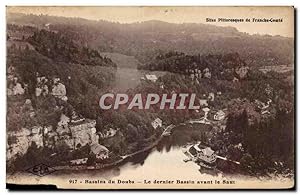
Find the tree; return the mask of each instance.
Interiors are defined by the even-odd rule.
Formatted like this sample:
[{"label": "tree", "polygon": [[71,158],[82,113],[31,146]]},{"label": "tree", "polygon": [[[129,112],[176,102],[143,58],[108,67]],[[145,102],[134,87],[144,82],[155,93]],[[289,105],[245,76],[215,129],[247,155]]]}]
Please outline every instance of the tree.
[{"label": "tree", "polygon": [[60,119],[61,113],[61,111],[56,108],[56,103],[54,97],[48,96],[49,97],[42,98],[38,98],[37,102],[36,117],[37,122],[42,126],[42,132],[43,142],[43,146],[45,146],[45,127],[50,126],[52,126],[53,129],[55,129],[57,124]]},{"label": "tree", "polygon": [[104,127],[103,120],[99,115],[96,120],[96,128],[97,132],[102,132]]},{"label": "tree", "polygon": [[138,129],[134,126],[132,124],[128,124],[126,130],[126,135],[125,135],[127,140],[129,141],[127,142],[132,142],[136,141],[139,133],[138,134]]},{"label": "tree", "polygon": [[240,161],[241,167],[241,169],[247,172],[248,172],[252,173],[251,172],[255,170],[253,170],[255,166],[255,162],[252,156],[248,153],[244,154]]}]

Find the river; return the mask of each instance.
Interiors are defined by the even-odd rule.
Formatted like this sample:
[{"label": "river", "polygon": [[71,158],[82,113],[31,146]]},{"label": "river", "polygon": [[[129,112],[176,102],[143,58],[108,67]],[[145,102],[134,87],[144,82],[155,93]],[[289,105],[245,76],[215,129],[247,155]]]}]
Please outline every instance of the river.
[{"label": "river", "polygon": [[[287,178],[259,179],[252,177],[238,174],[230,175],[224,175],[219,172],[216,174],[206,173],[199,170],[199,166],[192,162],[185,163],[183,160],[187,157],[183,153],[180,145],[187,140],[187,136],[183,136],[184,129],[177,129],[177,132],[161,140],[157,146],[149,151],[136,155],[127,162],[119,166],[105,170],[60,170],[43,177],[39,177],[25,172],[7,176],[7,181],[13,181],[16,183],[32,183],[41,184],[45,183],[47,184],[54,183],[60,187],[73,188],[105,188],[109,189],[116,188],[135,188],[139,189],[144,188],[152,188],[156,189],[165,188],[190,188],[194,189],[199,188],[247,188],[255,188],[255,186],[260,186],[264,188],[273,188],[275,184],[279,188],[282,186],[293,185],[293,181]],[[173,182],[177,186],[170,184],[155,184],[155,182]],[[210,185],[217,181],[221,183],[218,185]],[[115,181],[115,184],[108,183],[110,180]],[[129,185],[125,182],[134,182]],[[77,181],[76,185],[71,182]],[[152,184],[145,184],[150,181]],[[228,182],[234,182],[228,185]],[[201,131],[206,129],[198,129]]]},{"label": "river", "polygon": [[[173,134],[170,136],[162,139],[156,147],[149,151],[136,155],[128,160],[128,162],[120,166],[108,170],[76,171],[77,176],[90,178],[92,174],[97,178],[102,177],[107,179],[111,179],[115,177],[119,179],[129,179],[134,177],[135,181],[139,176],[141,181],[147,174],[147,178],[174,179],[179,178],[186,179],[194,177],[197,178],[202,177],[207,179],[207,174],[199,173],[199,166],[192,162],[186,162],[182,161],[186,158],[180,147],[190,141],[192,136],[188,133],[192,131],[198,131],[198,133],[202,131],[208,131],[207,127],[199,125],[194,125],[194,127],[188,126],[184,126],[176,127]],[[114,90],[118,92],[123,92],[130,88],[134,88],[140,83],[140,79],[144,74],[148,73],[157,75],[158,77],[166,74],[166,72],[160,71],[146,71],[138,70],[137,67],[139,63],[134,57],[116,53],[101,53],[104,55],[112,59],[118,66],[116,74],[116,80]],[[70,174],[68,170],[66,175]],[[211,175],[209,177],[217,177]]]},{"label": "river", "polygon": [[203,170],[199,171],[199,166],[193,162],[183,162],[187,158],[182,151],[182,146],[194,140],[192,138],[192,133],[188,134],[187,132],[193,132],[193,136],[197,131],[199,135],[201,132],[211,130],[206,126],[197,124],[195,125],[188,125],[175,127],[171,135],[162,139],[157,146],[150,150],[136,155],[127,160],[127,162],[119,166],[105,170],[79,170],[75,172],[70,170],[60,171],[57,174],[61,176],[71,177],[88,178],[116,179],[126,180],[131,179],[142,182],[144,178],[151,179],[167,179],[176,180],[199,179],[204,178],[202,179],[222,178],[222,174],[219,172],[211,171],[208,173],[204,173]]},{"label": "river", "polygon": [[[201,134],[202,131],[207,131],[209,128],[197,124],[192,126],[188,125],[184,126],[179,126],[175,128],[171,136],[165,137],[161,139],[158,145],[148,151],[136,155],[125,160],[127,161],[118,166],[104,170],[59,170],[46,177],[55,179],[60,178],[60,179],[64,178],[67,180],[73,178],[85,178],[91,180],[103,179],[107,180],[111,179],[128,180],[133,180],[137,182],[144,182],[144,179],[151,180],[159,179],[160,180],[184,180],[203,179],[208,180],[214,178],[221,177],[221,175],[213,175],[199,172],[199,166],[192,162],[184,162],[183,160],[187,158],[181,150],[181,146],[191,141],[191,138],[197,134]],[[148,73],[157,75],[158,77],[166,74],[166,72],[158,71],[142,71],[137,69],[138,62],[130,56],[112,53],[106,53],[106,56],[110,57],[118,66],[116,74],[116,80],[114,88],[115,92],[124,92],[130,88],[134,88],[140,83],[140,79],[144,74]],[[128,62],[125,64],[122,62]],[[194,132],[192,136],[191,132]]]},{"label": "river", "polygon": [[117,53],[101,53],[102,55],[107,57],[111,59],[113,62],[117,64],[116,78],[115,81],[114,87],[114,91],[119,92],[124,92],[130,88],[134,88],[140,83],[141,79],[141,77],[145,75],[146,74],[154,74],[158,76],[162,76],[167,73],[164,71],[154,71],[138,70],[137,68],[140,63],[135,57],[131,56],[129,56]]},{"label": "river", "polygon": [[[84,184],[86,180],[107,182],[108,180],[123,181],[133,181],[134,185],[128,185],[129,189],[135,187],[142,188],[140,185],[148,181],[170,181],[187,183],[191,181],[223,181],[227,178],[243,179],[241,181],[245,179],[253,181],[253,186],[257,185],[257,178],[247,177],[243,175],[235,174],[234,176],[224,175],[220,172],[215,171],[205,172],[202,168],[199,172],[199,166],[193,162],[183,162],[187,158],[183,153],[181,147],[186,144],[192,141],[200,141],[199,137],[204,130],[208,135],[211,131],[210,126],[198,124],[175,127],[171,135],[162,139],[156,146],[148,151],[134,155],[118,166],[104,170],[60,170],[43,177],[37,177],[27,172],[17,173],[12,175],[8,175],[7,179],[8,183],[11,180],[17,183],[24,183],[28,182],[40,184],[45,183],[58,183],[62,186],[80,188],[87,188],[89,186]],[[132,57],[119,54],[106,53],[106,55],[118,64],[118,68],[116,74],[116,82],[114,88],[115,92],[125,92],[127,89],[136,87],[140,83],[140,79],[144,74],[149,72],[141,71],[137,69],[137,60]],[[97,185],[90,186],[92,188],[119,188],[123,186],[111,185]],[[166,188],[175,187],[172,185],[162,185],[156,184],[149,188]],[[196,186],[184,184],[179,184],[177,188],[193,188]],[[214,186],[200,183],[201,185],[195,187],[208,188],[213,188]],[[73,185],[69,183],[72,180],[80,180],[82,184]],[[167,72],[154,71],[150,73],[161,76]],[[249,183],[240,182],[244,187],[249,188]],[[274,180],[272,184],[268,183],[263,187],[274,186]],[[284,185],[280,179],[277,186]],[[222,187],[230,188],[230,186],[226,185]],[[147,188],[147,184],[143,187]]]}]

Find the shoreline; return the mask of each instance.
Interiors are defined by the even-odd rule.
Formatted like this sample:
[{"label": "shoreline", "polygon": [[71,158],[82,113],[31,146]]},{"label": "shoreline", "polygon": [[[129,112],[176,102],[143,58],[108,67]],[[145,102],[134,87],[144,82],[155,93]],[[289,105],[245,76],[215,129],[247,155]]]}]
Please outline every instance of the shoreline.
[{"label": "shoreline", "polygon": [[161,135],[158,139],[148,146],[140,150],[130,154],[123,156],[120,157],[122,158],[114,162],[105,164],[98,164],[89,166],[85,165],[78,165],[70,166],[72,165],[55,166],[51,167],[54,168],[56,170],[99,170],[103,169],[108,168],[119,165],[127,160],[132,157],[139,154],[150,150],[157,146],[157,145],[162,139],[164,137],[162,133]]},{"label": "shoreline", "polygon": [[189,121],[186,121],[186,122],[175,125],[172,124],[166,127],[162,132],[159,138],[151,144],[148,146],[138,151],[123,156],[119,156],[122,158],[114,162],[105,164],[96,163],[96,165],[89,165],[91,166],[83,165],[69,165],[55,166],[51,167],[54,168],[56,170],[98,170],[105,169],[120,165],[121,163],[125,163],[126,161],[127,160],[132,157],[139,154],[150,150],[157,146],[160,141],[165,137],[170,135],[171,134],[173,129],[177,127],[186,125],[191,124]]}]

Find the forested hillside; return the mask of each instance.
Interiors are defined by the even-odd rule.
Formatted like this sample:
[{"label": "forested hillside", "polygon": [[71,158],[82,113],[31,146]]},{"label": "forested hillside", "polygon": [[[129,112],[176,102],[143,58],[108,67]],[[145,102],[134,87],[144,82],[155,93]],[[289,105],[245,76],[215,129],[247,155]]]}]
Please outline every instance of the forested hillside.
[{"label": "forested hillside", "polygon": [[180,24],[175,24],[159,21],[149,21],[137,23],[127,24],[114,23],[105,21],[95,21],[77,18],[69,18],[40,15],[8,14],[7,18],[9,23],[21,24],[24,25],[28,24],[44,28],[46,24],[50,30],[59,31],[71,38],[81,45],[100,50],[103,52],[115,52],[135,56],[142,62],[146,62],[150,60],[155,56],[168,50],[174,50],[190,54],[196,54],[207,55],[211,53],[216,54],[225,54],[238,52],[245,61],[253,66],[258,66],[282,64],[293,64],[293,39],[279,36],[259,35],[251,35],[237,31],[234,27],[220,27],[204,24],[194,24],[190,23]]},{"label": "forested hillside", "polygon": [[[241,170],[254,175],[279,172],[289,173],[293,170],[294,112],[294,90],[293,73],[294,43],[292,38],[264,35],[249,35],[231,27],[220,27],[204,24],[175,24],[159,21],[150,21],[128,24],[41,15],[9,14],[7,20],[7,131],[12,134],[9,139],[9,145],[29,154],[25,159],[34,156],[39,160],[40,156],[46,161],[50,155],[54,154],[55,163],[65,162],[69,166],[69,161],[78,158],[87,158],[94,164],[95,156],[84,150],[82,155],[72,155],[96,143],[105,146],[109,151],[109,159],[99,161],[104,164],[138,151],[142,151],[146,148],[153,148],[168,127],[184,125],[186,143],[180,142],[175,145],[180,146],[189,142],[201,141],[226,158],[241,162]],[[158,94],[160,98],[165,94],[191,93],[196,95],[195,105],[200,105],[200,109],[161,109],[159,103],[148,109],[126,109],[125,103],[117,110],[104,110],[99,108],[99,98],[105,93],[119,94],[122,87],[122,93],[128,94],[130,100],[138,94],[145,100],[148,94]],[[37,128],[43,129],[38,133],[43,147],[30,149],[16,146],[17,137],[23,133],[30,137]],[[203,133],[198,126],[193,127],[195,131],[189,131],[194,119],[205,126]],[[221,171],[234,172],[239,170],[224,163]],[[22,157],[17,168],[23,168]],[[75,144],[77,138],[86,142]],[[69,127],[74,131],[66,132]],[[222,116],[218,120],[218,112]],[[75,132],[83,132],[77,136]],[[179,105],[179,99],[174,104]],[[48,127],[54,130],[48,132]],[[74,144],[67,145],[73,140]],[[49,145],[44,141],[48,139]]]}]

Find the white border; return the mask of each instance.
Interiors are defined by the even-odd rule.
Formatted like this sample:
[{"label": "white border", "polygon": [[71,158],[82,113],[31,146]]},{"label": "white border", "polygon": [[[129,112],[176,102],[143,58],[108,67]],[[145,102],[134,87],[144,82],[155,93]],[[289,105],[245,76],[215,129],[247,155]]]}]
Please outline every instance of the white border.
[{"label": "white border", "polygon": [[[5,6],[8,5],[55,5],[95,5],[102,6],[109,5],[116,6],[118,5],[125,6],[153,5],[151,6],[160,5],[171,5],[178,6],[182,5],[190,6],[194,5],[203,6],[231,6],[246,5],[244,6],[258,5],[262,6],[267,5],[277,6],[284,5],[293,5],[297,8],[299,8],[299,1],[293,0],[254,0],[250,1],[230,0],[225,1],[211,0],[207,1],[187,0],[153,0],[149,1],[133,0],[116,0],[112,1],[106,0],[100,2],[96,0],[76,0],[70,1],[54,0],[48,1],[28,0],[25,2],[21,0],[5,0],[1,1],[0,14],[1,31],[0,42],[1,40],[0,49],[0,57],[1,61],[0,70],[1,75],[0,78],[0,101],[2,106],[0,108],[0,130],[2,131],[0,141],[0,156],[2,157],[0,163],[0,194],[8,194],[9,192],[5,189],[6,165],[5,157],[6,137],[6,129],[5,125],[6,121],[6,80],[5,69],[6,65],[5,62],[5,58],[6,44],[5,46],[6,37]],[[117,191],[109,192],[103,191],[98,192],[92,192],[99,194],[113,194],[120,193]],[[168,193],[175,193],[173,192],[152,192],[157,194]],[[63,194],[73,194],[74,192],[67,191]],[[194,193],[206,193],[208,192],[199,191],[197,192],[191,192]],[[213,192],[210,192],[210,194],[217,194],[218,190]],[[299,19],[297,19],[297,30],[298,32]],[[297,113],[297,121],[300,121],[300,117]],[[76,194],[83,194],[87,192],[76,192]],[[297,134],[297,141],[299,141],[299,131]],[[297,82],[297,91],[300,91],[299,86]],[[297,152],[296,156],[299,156],[299,150],[296,150]],[[233,191],[228,191],[226,192],[220,192],[223,193],[230,193]],[[297,75],[299,75],[299,68],[297,68]],[[297,171],[299,168],[299,163],[297,163]],[[49,192],[46,194],[52,194],[56,192]],[[299,56],[299,50],[297,50],[297,56]],[[298,104],[296,110],[299,110],[299,104]],[[187,192],[179,192],[181,195]],[[296,182],[299,180],[298,173]],[[23,193],[33,193],[31,192],[21,192]],[[287,194],[289,192],[283,192],[283,194]],[[21,193],[19,192],[13,192],[16,194]],[[132,192],[122,192],[125,193],[134,193]],[[137,193],[143,193],[141,192],[134,192]],[[275,193],[271,191],[270,193]]]}]

